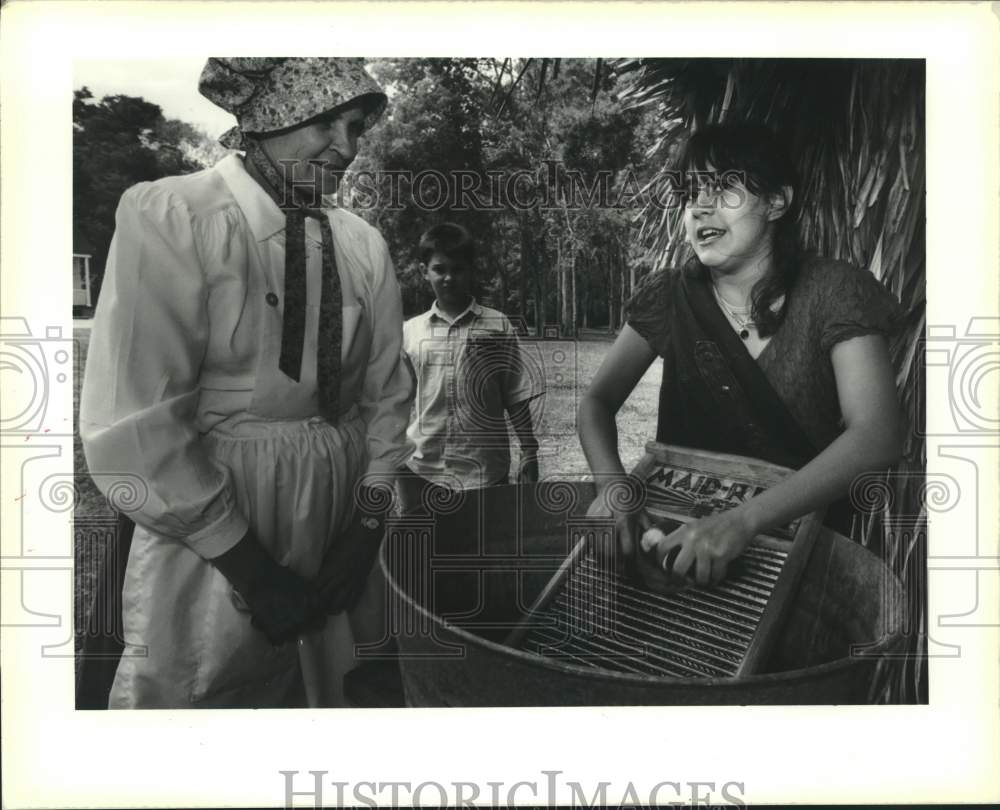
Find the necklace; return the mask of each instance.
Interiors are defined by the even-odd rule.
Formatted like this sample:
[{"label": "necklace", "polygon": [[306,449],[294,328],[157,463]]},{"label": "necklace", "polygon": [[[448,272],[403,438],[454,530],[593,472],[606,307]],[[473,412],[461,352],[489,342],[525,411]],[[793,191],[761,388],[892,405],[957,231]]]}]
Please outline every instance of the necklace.
[{"label": "necklace", "polygon": [[749,339],[751,329],[756,327],[756,323],[746,316],[751,312],[752,307],[746,307],[739,309],[734,308],[729,305],[722,296],[714,282],[712,285],[714,294],[716,299],[731,322],[736,326],[739,337],[745,341]]}]

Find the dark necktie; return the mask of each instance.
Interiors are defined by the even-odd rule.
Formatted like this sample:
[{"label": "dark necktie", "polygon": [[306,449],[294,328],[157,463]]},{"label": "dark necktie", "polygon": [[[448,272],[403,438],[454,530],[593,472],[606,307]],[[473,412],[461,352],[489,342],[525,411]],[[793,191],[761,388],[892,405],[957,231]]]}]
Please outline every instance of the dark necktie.
[{"label": "dark necktie", "polygon": [[246,156],[265,181],[264,189],[286,215],[284,303],[279,370],[296,382],[300,381],[305,331],[306,303],[306,269],[305,221],[308,216],[319,221],[322,238],[322,275],[317,358],[317,387],[320,412],[329,423],[336,424],[339,411],[339,394],[341,371],[342,320],[342,291],[336,262],[332,229],[327,215],[321,210],[306,206],[296,194],[290,176],[285,177],[259,142],[248,139]]}]

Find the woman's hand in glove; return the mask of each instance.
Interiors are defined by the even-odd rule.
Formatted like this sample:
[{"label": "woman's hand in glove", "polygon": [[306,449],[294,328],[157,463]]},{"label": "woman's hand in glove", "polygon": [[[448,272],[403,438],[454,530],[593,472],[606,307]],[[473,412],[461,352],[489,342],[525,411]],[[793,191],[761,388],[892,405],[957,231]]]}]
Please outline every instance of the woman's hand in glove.
[{"label": "woman's hand in glove", "polygon": [[393,497],[390,483],[387,490],[382,484],[375,486],[359,486],[356,495],[355,511],[350,524],[344,533],[335,539],[332,549],[327,553],[316,581],[316,587],[322,610],[329,614],[336,614],[354,607],[362,595],[369,575],[374,565],[385,531],[385,517]]},{"label": "woman's hand in glove", "polygon": [[318,598],[310,584],[289,569],[279,565],[249,532],[237,545],[212,561],[215,566],[231,583],[238,598],[243,603],[236,606],[250,613],[252,626],[262,632],[272,644],[278,645],[294,639],[300,632],[318,627],[324,618],[318,609]]}]

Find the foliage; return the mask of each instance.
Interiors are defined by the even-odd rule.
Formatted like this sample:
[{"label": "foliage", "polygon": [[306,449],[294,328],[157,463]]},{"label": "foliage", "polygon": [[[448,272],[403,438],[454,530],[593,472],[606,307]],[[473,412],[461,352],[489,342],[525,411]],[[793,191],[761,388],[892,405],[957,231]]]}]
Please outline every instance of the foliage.
[{"label": "foliage", "polygon": [[432,210],[423,210],[417,200],[436,203],[439,186],[431,174],[447,177],[456,172],[481,172],[483,167],[480,126],[482,119],[482,94],[473,80],[476,60],[428,59],[424,60],[388,59],[371,62],[370,69],[393,93],[391,112],[387,119],[366,136],[361,156],[355,161],[354,173],[374,173],[377,179],[374,203],[360,211],[382,231],[392,248],[404,290],[404,303],[409,313],[427,308],[432,300],[420,276],[414,254],[421,234],[430,226],[446,219],[465,225],[481,244],[489,245],[490,220],[476,211],[456,211],[461,206],[450,196]]},{"label": "foliage", "polygon": [[[426,309],[432,299],[415,260],[415,247],[426,228],[445,219],[461,223],[473,234],[479,251],[477,294],[487,302],[523,319],[540,335],[545,324],[559,324],[564,335],[576,334],[579,324],[615,329],[622,323],[622,306],[644,258],[634,237],[633,206],[614,206],[625,188],[647,173],[642,156],[650,130],[648,116],[626,109],[612,96],[616,78],[597,60],[435,58],[370,60],[369,68],[390,91],[390,114],[366,136],[352,171],[351,206],[381,230],[391,247],[403,288],[407,315]],[[112,95],[97,102],[84,87],[74,101],[74,160],[75,250],[93,254],[92,268],[101,273],[114,226],[114,212],[122,192],[134,183],[198,169],[220,158],[221,148],[187,123],[164,119],[159,108],[140,98]],[[602,197],[586,202],[591,188],[607,181]],[[525,207],[511,204],[515,192],[530,201]],[[472,196],[462,194],[460,187],[468,182],[477,188]],[[435,200],[438,185],[446,190],[443,199]]]},{"label": "foliage", "polygon": [[187,173],[201,168],[218,156],[218,149],[211,146],[209,137],[185,122],[164,118],[160,107],[141,98],[122,95],[107,96],[97,102],[87,87],[74,91],[73,114],[73,202],[74,252],[91,253],[97,293],[115,224],[115,212],[122,193],[132,185],[170,175]]},{"label": "foliage", "polygon": [[[619,194],[620,176],[639,170],[643,148],[636,139],[642,114],[626,110],[607,93],[591,97],[595,60],[561,60],[557,71],[545,60],[445,59],[385,59],[372,61],[368,67],[389,88],[392,99],[388,119],[368,134],[354,174],[379,172],[378,193],[364,198],[393,204],[361,205],[361,213],[380,227],[393,249],[404,290],[404,304],[408,315],[427,307],[432,301],[418,271],[414,250],[422,231],[445,218],[467,226],[479,246],[479,294],[492,304],[533,324],[538,335],[545,324],[559,323],[564,334],[575,334],[579,313],[586,324],[619,326],[621,293],[613,297],[617,310],[609,310],[607,288],[618,289],[631,246],[631,224],[626,214],[610,206]],[[433,187],[426,175],[431,170],[446,178],[450,192],[440,206],[421,204],[421,182]],[[607,199],[596,199],[589,205],[574,205],[570,192],[588,192],[601,175],[609,177]],[[478,190],[475,198],[459,193],[463,174]],[[614,81],[606,71],[602,87],[610,88]],[[514,195],[529,204],[515,205]]]}]

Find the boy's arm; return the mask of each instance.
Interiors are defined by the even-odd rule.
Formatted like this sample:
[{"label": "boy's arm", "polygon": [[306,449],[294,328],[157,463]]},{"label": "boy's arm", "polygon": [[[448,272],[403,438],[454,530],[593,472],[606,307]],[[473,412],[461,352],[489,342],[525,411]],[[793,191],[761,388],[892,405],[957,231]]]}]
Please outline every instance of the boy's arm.
[{"label": "boy's arm", "polygon": [[521,455],[517,479],[517,483],[536,483],[539,478],[539,467],[537,455],[538,447],[538,442],[534,434],[530,409],[530,400],[524,400],[508,408],[508,415],[520,443]]},{"label": "boy's arm", "polygon": [[505,400],[507,413],[520,445],[521,456],[516,483],[533,483],[539,480],[538,442],[534,433],[530,405],[531,401],[545,394],[545,379],[535,379],[539,366],[524,363],[524,350],[510,322],[505,318],[505,327],[506,337],[513,342],[512,362],[506,382]]}]

